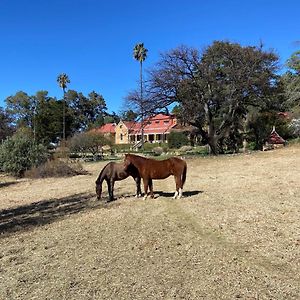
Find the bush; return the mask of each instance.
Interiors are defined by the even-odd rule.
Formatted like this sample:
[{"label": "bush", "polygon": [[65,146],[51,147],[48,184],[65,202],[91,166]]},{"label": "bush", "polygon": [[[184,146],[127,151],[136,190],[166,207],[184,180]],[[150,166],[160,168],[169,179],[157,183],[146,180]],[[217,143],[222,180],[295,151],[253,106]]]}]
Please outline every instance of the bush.
[{"label": "bush", "polygon": [[17,134],[12,137],[7,139],[3,143],[0,147],[0,162],[1,170],[15,176],[19,177],[23,176],[25,171],[37,166],[38,166],[47,160],[48,153],[46,148],[42,145],[35,144],[31,138],[27,136],[22,136],[19,134]]},{"label": "bush", "polygon": [[152,149],[153,155],[156,156],[160,156],[164,151],[162,147],[156,147]]},{"label": "bush", "polygon": [[58,159],[53,159],[55,160],[50,160],[43,164],[37,167],[33,168],[25,173],[25,176],[31,178],[36,178],[57,177],[68,177],[87,174],[87,173],[83,168],[81,164],[77,162],[75,163],[66,162]]},{"label": "bush", "polygon": [[171,132],[168,136],[168,144],[169,148],[175,148],[177,149],[181,147],[189,144],[189,140],[187,136],[182,132]]},{"label": "bush", "polygon": [[100,152],[102,152],[102,147],[105,145],[111,145],[111,140],[107,138],[103,135],[92,131],[88,131],[90,132],[79,133],[73,136],[69,142],[70,147],[70,151],[76,153],[81,153],[83,154],[88,153],[92,153],[93,155],[94,156]]}]

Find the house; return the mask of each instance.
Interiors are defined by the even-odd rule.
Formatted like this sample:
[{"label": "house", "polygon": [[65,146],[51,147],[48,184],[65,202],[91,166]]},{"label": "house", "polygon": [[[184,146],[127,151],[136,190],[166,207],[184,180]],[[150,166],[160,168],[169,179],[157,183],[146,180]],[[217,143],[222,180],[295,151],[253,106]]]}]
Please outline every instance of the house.
[{"label": "house", "polygon": [[[167,137],[171,129],[176,125],[177,121],[174,115],[157,114],[144,120],[143,125],[144,137],[144,141],[150,143],[167,142]],[[121,120],[117,125],[113,126],[112,127],[112,123],[104,125],[95,131],[106,134],[111,133],[112,129],[114,132],[114,140],[116,144],[135,144],[141,141],[142,129],[142,122],[130,122]]]},{"label": "house", "polygon": [[92,131],[98,133],[102,134],[106,137],[114,141],[116,132],[115,134],[116,123],[108,123],[101,126],[102,127],[92,129]]}]

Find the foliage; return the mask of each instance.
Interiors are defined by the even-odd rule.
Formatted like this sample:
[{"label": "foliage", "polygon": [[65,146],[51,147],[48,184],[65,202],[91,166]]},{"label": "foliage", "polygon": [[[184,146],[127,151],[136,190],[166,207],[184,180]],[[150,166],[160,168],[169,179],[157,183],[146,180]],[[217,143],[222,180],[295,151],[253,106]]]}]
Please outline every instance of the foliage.
[{"label": "foliage", "polygon": [[79,162],[73,163],[70,162],[57,159],[53,159],[55,160],[49,160],[43,164],[39,166],[33,168],[25,172],[25,177],[34,178],[58,177],[68,177],[87,174],[87,173]]},{"label": "foliage", "polygon": [[76,134],[72,137],[69,143],[71,152],[78,152],[83,154],[88,153],[92,153],[93,157],[94,156],[98,153],[102,153],[102,147],[105,145],[110,145],[112,144],[111,140],[110,140],[103,135],[92,131]]},{"label": "foliage", "polygon": [[269,136],[274,126],[275,126],[277,133],[285,139],[292,137],[292,133],[289,127],[287,120],[279,116],[277,112],[271,111],[261,113],[256,111],[251,111],[248,121],[249,123],[249,131],[247,135],[247,139],[249,143],[251,143],[253,149],[257,150],[261,150],[263,145],[265,141]]},{"label": "foliage", "polygon": [[287,67],[290,69],[284,74],[283,79],[285,86],[285,95],[289,109],[289,110],[294,111],[299,111],[300,109],[300,51],[297,51],[291,55],[287,62]]},{"label": "foliage", "polygon": [[154,156],[160,156],[164,151],[165,150],[161,147],[157,146],[158,147],[154,147],[152,150]]},{"label": "foliage", "polygon": [[70,81],[68,75],[64,73],[60,73],[62,74],[59,74],[57,78],[57,82],[59,85],[63,90],[65,92],[66,87],[67,89],[67,84],[71,82]]},{"label": "foliage", "polygon": [[288,126],[292,133],[293,137],[298,137],[299,139],[300,135],[300,118],[296,119],[297,118],[293,119],[292,119],[290,124]]},{"label": "foliage", "polygon": [[131,109],[127,110],[126,110],[122,112],[120,118],[124,121],[135,121],[137,119],[138,115],[138,114]]},{"label": "foliage", "polygon": [[106,105],[105,101],[101,95],[93,91],[86,97],[81,93],[69,89],[65,94],[65,102],[49,96],[47,91],[38,91],[34,96],[30,96],[23,92],[19,92],[12,96],[6,98],[8,116],[13,119],[17,128],[27,126],[33,133],[34,139],[38,142],[47,145],[51,142],[57,143],[62,136],[63,124],[63,107],[65,103],[65,131],[66,137],[70,136],[76,132],[84,130],[91,127],[95,124],[102,125],[104,122],[104,116],[106,116]]},{"label": "foliage", "polygon": [[189,143],[188,137],[183,133],[181,132],[170,132],[170,133],[168,136],[168,144],[169,148],[174,148],[178,149],[183,146],[186,145],[190,144]]},{"label": "foliage", "polygon": [[220,42],[216,41],[201,54],[195,49],[184,47],[177,48],[162,55],[161,59],[157,65],[150,73],[150,91],[152,96],[151,100],[155,99],[157,107],[162,107],[179,102],[180,112],[186,122],[198,128],[203,140],[208,143],[213,154],[224,151],[224,142],[227,137],[234,137],[238,141],[237,135],[241,129],[249,107],[253,106],[265,109],[273,102],[278,89],[279,78],[276,74],[278,59],[274,53],[264,51],[258,47],[243,47],[238,44],[227,42]]},{"label": "foliage", "polygon": [[84,96],[84,95],[73,90],[69,90],[65,95],[65,97],[69,113],[72,117],[72,123],[73,133],[77,131],[83,131],[92,128],[95,123],[98,127],[104,124],[104,119],[107,114],[106,111],[107,110],[106,103],[103,96],[94,91],[88,94],[88,97]]},{"label": "foliage", "polygon": [[19,177],[23,175],[25,171],[37,166],[46,161],[47,157],[47,150],[44,146],[39,144],[35,144],[30,136],[20,134],[17,133],[12,137],[5,140],[0,147],[0,162],[1,170],[3,171]]},{"label": "foliage", "polygon": [[14,130],[14,128],[12,124],[12,118],[8,115],[9,114],[5,111],[0,107],[0,141],[4,140],[5,138],[10,136],[13,134]]}]

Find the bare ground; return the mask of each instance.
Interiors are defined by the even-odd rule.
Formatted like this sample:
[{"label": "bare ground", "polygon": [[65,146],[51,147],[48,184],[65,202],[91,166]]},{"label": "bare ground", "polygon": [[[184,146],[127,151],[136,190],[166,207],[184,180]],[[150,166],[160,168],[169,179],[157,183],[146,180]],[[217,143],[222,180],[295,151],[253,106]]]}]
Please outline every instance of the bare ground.
[{"label": "bare ground", "polygon": [[213,158],[200,158],[188,159],[188,175],[183,199],[173,200],[174,178],[153,182],[157,198],[144,200],[134,198],[135,184],[131,178],[116,183],[115,195],[120,199],[108,204],[96,200],[94,183],[104,163],[90,164],[84,166],[91,174],[62,179],[20,180],[1,176],[0,186],[0,299],[191,299],[300,299],[300,147],[295,146],[274,151]]}]

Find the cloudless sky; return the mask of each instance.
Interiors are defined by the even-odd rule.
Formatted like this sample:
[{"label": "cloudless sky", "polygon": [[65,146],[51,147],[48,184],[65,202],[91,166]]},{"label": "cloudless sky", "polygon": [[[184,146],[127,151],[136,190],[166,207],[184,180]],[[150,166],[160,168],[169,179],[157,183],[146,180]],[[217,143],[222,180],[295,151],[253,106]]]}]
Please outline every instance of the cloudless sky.
[{"label": "cloudless sky", "polygon": [[206,0],[152,0],[148,1],[138,0],[0,0],[0,106],[5,107],[5,98],[21,90],[33,96],[38,90],[47,90],[50,96],[61,98],[63,92],[59,89],[56,80],[59,73],[67,73],[71,81],[68,87],[86,95],[93,90],[103,95],[109,112],[118,112],[123,108],[124,98],[129,91],[138,87],[139,73],[139,63],[133,59],[133,47],[142,41],[148,50],[148,57],[144,63],[145,69],[150,68],[159,60],[159,55],[182,44],[202,49],[216,40],[227,40],[245,45],[258,45],[262,40],[266,50],[273,49],[280,57],[280,64],[284,64],[291,54],[300,48],[300,0],[294,0]]}]

